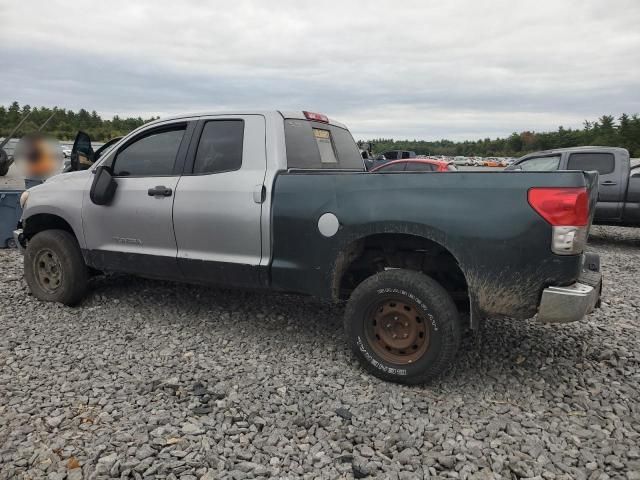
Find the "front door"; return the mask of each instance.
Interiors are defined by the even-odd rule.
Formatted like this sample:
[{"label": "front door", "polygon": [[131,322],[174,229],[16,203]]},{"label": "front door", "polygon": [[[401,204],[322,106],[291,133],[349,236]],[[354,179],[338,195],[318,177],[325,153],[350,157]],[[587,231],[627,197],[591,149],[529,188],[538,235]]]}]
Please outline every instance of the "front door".
[{"label": "front door", "polygon": [[102,206],[91,203],[88,191],[83,202],[83,226],[91,265],[101,269],[128,272],[162,278],[177,278],[177,248],[172,219],[172,210],[177,186],[194,123],[180,122],[165,124],[140,132],[109,155],[101,165],[110,165],[117,185],[115,196],[109,205]]},{"label": "front door", "polygon": [[175,233],[178,249],[178,262],[183,275],[190,279],[206,283],[242,286],[258,286],[263,280],[259,267],[262,255],[261,224],[262,204],[265,192],[263,184],[266,171],[265,118],[260,115],[212,116],[199,121],[185,166],[185,170],[177,186],[173,212]]}]

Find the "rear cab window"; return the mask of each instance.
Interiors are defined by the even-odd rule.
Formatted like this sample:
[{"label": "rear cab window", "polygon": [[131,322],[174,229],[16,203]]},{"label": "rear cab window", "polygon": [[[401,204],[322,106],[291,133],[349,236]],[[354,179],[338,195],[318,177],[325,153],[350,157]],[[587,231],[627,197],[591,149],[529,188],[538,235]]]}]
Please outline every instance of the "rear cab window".
[{"label": "rear cab window", "polygon": [[567,165],[567,170],[597,171],[602,175],[608,174],[613,172],[615,168],[615,164],[614,155],[611,153],[605,153],[592,152],[588,153],[572,153],[569,157]]},{"label": "rear cab window", "polygon": [[311,120],[295,119],[284,119],[287,160],[287,167],[291,169],[338,169],[364,171],[364,162],[356,143],[348,130],[335,125]]}]

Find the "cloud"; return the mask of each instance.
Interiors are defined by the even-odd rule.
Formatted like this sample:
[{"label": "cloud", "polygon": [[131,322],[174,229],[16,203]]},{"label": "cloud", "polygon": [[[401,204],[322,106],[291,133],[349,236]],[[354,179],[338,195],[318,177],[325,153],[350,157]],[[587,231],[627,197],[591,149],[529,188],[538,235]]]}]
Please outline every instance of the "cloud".
[{"label": "cloud", "polygon": [[433,138],[474,139],[528,129],[542,130],[580,125],[585,118],[640,110],[640,31],[637,27],[640,5],[636,0],[611,2],[589,1],[406,1],[277,1],[126,1],[92,2],[91,6],[63,0],[0,1],[2,19],[0,62],[0,104],[16,99],[23,103],[93,109],[104,115],[154,115],[191,111],[249,109],[318,110],[347,123],[357,137]]}]

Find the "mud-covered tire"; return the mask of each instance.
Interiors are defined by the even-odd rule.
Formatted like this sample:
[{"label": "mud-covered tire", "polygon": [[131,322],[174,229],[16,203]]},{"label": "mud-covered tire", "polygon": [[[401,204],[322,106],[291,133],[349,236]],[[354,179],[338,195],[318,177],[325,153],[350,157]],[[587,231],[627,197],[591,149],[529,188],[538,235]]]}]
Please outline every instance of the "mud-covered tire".
[{"label": "mud-covered tire", "polygon": [[56,302],[71,306],[77,304],[83,297],[86,291],[88,278],[88,270],[85,264],[78,244],[74,236],[65,230],[46,230],[37,234],[28,241],[24,259],[24,267],[25,279],[33,295],[40,300]]},{"label": "mud-covered tire", "polygon": [[[378,273],[368,278],[355,289],[350,298],[346,309],[344,323],[347,339],[355,355],[365,369],[381,379],[406,384],[416,384],[425,383],[446,372],[453,363],[460,343],[461,329],[457,308],[450,296],[436,281],[420,272],[398,269]],[[395,344],[389,335],[405,337],[411,345],[392,348]],[[414,326],[405,327],[414,320]],[[384,342],[388,337],[389,343]]]}]

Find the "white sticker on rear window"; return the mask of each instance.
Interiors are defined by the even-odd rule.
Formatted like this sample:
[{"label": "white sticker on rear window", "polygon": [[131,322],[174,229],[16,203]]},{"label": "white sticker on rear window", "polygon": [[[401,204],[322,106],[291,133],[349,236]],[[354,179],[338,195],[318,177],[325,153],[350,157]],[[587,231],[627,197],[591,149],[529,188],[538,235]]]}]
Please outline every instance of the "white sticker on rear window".
[{"label": "white sticker on rear window", "polygon": [[330,131],[328,130],[313,128],[313,133],[319,150],[322,163],[328,163],[337,164],[337,160],[336,158]]}]

